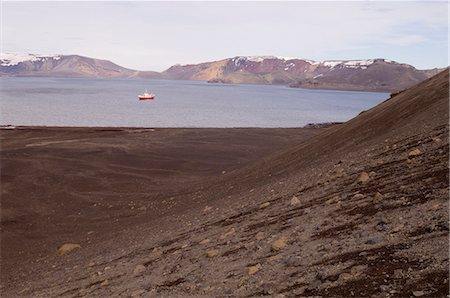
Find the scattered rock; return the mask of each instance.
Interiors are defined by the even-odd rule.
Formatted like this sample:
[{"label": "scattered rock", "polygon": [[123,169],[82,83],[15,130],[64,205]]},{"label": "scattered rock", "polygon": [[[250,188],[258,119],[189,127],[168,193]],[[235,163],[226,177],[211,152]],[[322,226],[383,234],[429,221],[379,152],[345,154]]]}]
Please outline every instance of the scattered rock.
[{"label": "scattered rock", "polygon": [[408,157],[414,157],[419,155],[422,154],[421,150],[417,148],[413,150],[408,153]]},{"label": "scattered rock", "polygon": [[283,261],[286,266],[297,267],[301,266],[302,263],[300,258],[296,256],[289,256],[288,258]]},{"label": "scattered rock", "polygon": [[201,241],[198,243],[202,245],[209,243],[210,243],[210,239],[205,239]]},{"label": "scattered rock", "polygon": [[339,196],[334,196],[334,197],[330,199],[325,202],[328,206],[329,205],[339,202],[340,198]]},{"label": "scattered rock", "polygon": [[306,289],[307,293],[308,292],[316,291],[319,287],[321,285],[321,281],[317,279],[315,279],[310,283],[309,283],[308,287]]},{"label": "scattered rock", "polygon": [[225,238],[234,234],[235,234],[236,231],[234,227],[231,228],[226,232],[220,236],[220,239],[225,239]]},{"label": "scattered rock", "polygon": [[372,245],[380,243],[385,241],[384,237],[380,236],[376,236],[376,237],[369,238],[366,242],[366,244],[370,244]]},{"label": "scattered rock", "polygon": [[273,255],[275,256],[271,256],[266,259],[270,262],[279,260],[283,257],[280,255]]},{"label": "scattered rock", "polygon": [[441,139],[438,137],[433,137],[432,140],[437,143],[441,142]]},{"label": "scattered rock", "polygon": [[381,285],[378,287],[378,291],[381,292],[385,292],[389,291],[390,288],[389,285]]},{"label": "scattered rock", "polygon": [[358,193],[356,194],[355,194],[352,198],[356,200],[361,199],[365,197],[363,194]]},{"label": "scattered rock", "polygon": [[203,213],[205,213],[211,210],[213,208],[209,206],[207,206],[203,209]]},{"label": "scattered rock", "polygon": [[88,267],[92,267],[96,265],[97,264],[93,261],[92,261],[88,263]]},{"label": "scattered rock", "polygon": [[145,271],[146,269],[146,267],[144,265],[140,264],[138,265],[134,268],[133,273],[135,275],[139,275]]},{"label": "scattered rock", "polygon": [[376,192],[374,196],[374,203],[378,203],[382,201],[383,200],[383,196],[380,192]]},{"label": "scattered rock", "polygon": [[294,196],[291,198],[290,205],[293,206],[300,204],[300,199],[299,201],[298,197]]},{"label": "scattered rock", "polygon": [[109,280],[107,279],[103,281],[100,285],[101,286],[105,286],[109,285]]},{"label": "scattered rock", "polygon": [[270,204],[270,202],[266,202],[262,204],[258,207],[261,209],[267,208]]},{"label": "scattered rock", "polygon": [[257,241],[258,240],[262,240],[264,237],[264,233],[260,231],[260,232],[257,233],[255,237]]},{"label": "scattered rock", "polygon": [[78,249],[82,247],[78,244],[71,243],[67,243],[65,244],[64,244],[60,247],[59,247],[57,251],[58,255],[62,256],[63,255],[68,253],[76,249]]},{"label": "scattered rock", "polygon": [[131,297],[138,297],[145,293],[146,291],[143,289],[136,289],[138,290],[134,290],[131,294]]},{"label": "scattered rock", "polygon": [[207,256],[210,258],[215,257],[219,255],[219,250],[215,249],[214,249],[207,251]]},{"label": "scattered rock", "polygon": [[424,296],[425,294],[425,292],[423,291],[413,291],[413,296],[418,297]]},{"label": "scattered rock", "polygon": [[346,281],[352,279],[352,275],[349,273],[343,272],[345,273],[341,273],[339,276],[339,280],[342,281]]},{"label": "scattered rock", "polygon": [[271,248],[272,251],[276,252],[281,250],[287,246],[288,239],[286,239],[288,238],[284,236],[280,238],[272,243]]},{"label": "scattered rock", "polygon": [[363,172],[361,173],[360,173],[356,181],[357,184],[363,184],[369,181],[370,178],[368,173],[367,172]]},{"label": "scattered rock", "polygon": [[257,264],[253,266],[248,267],[247,270],[248,275],[252,275],[256,273],[257,272],[262,269],[262,267],[260,263]]}]

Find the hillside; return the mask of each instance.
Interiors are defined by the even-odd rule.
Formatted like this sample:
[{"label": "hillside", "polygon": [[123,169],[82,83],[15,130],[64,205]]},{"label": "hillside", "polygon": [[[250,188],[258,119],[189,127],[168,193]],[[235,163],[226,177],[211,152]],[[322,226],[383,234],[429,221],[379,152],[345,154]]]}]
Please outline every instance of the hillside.
[{"label": "hillside", "polygon": [[437,73],[440,70],[417,70],[413,66],[384,59],[378,59],[343,61],[331,61],[317,62],[305,59],[257,56],[253,57],[235,57],[219,61],[190,65],[175,65],[162,73],[163,78],[175,79],[207,80],[211,82],[228,83],[275,84],[288,84],[292,87],[376,91],[393,91],[405,89],[422,81]]},{"label": "hillside", "polygon": [[82,77],[105,78],[160,78],[159,73],[150,71],[146,72],[142,72],[129,69],[120,66],[109,61],[85,57],[77,55],[45,55],[25,54],[23,55],[2,53],[0,57],[0,76],[35,76],[58,77]]},{"label": "hillside", "polygon": [[[71,240],[61,234],[59,240],[79,243],[81,247],[62,256],[52,255],[42,255],[24,269],[20,266],[3,289],[7,295],[72,297],[77,296],[161,296],[170,297],[202,296],[257,296],[400,297],[446,297],[449,292],[448,196],[449,120],[449,74],[447,70],[399,94],[343,124],[327,128],[317,135],[259,158],[254,162],[213,175],[202,176],[198,183],[187,182],[185,192],[174,194],[160,194],[162,201],[150,201],[161,214],[157,219],[144,209],[139,222],[126,224],[126,218],[132,218],[130,209],[112,207],[111,223],[99,233],[86,227],[86,236]],[[121,180],[130,175],[130,193],[147,185],[140,182],[148,178],[142,169],[129,174],[124,170]],[[140,163],[131,164],[130,147],[119,147],[104,152],[123,154],[123,169],[138,168]],[[100,166],[110,160],[89,141],[86,150],[80,157],[98,154],[95,165]],[[26,150],[45,150],[48,140],[38,147],[20,146],[8,155],[13,160],[19,156],[31,156]],[[189,155],[191,146],[198,143],[187,140],[174,147]],[[71,140],[65,133],[64,152],[84,138]],[[39,181],[53,181],[60,176],[51,176],[54,165]],[[35,142],[31,132],[24,140],[11,142],[12,147],[24,142]],[[95,189],[95,184],[78,198],[83,203]],[[96,176],[93,168],[89,168],[90,175],[113,180],[112,172]],[[75,214],[68,218],[68,227],[77,222]],[[188,159],[180,164],[197,169]],[[112,229],[114,218],[120,218],[121,224]],[[205,160],[213,164],[213,155],[205,155]],[[183,181],[174,181],[173,186],[184,185]],[[131,205],[132,196],[123,201]],[[203,140],[202,134],[197,135],[196,140]]]}]

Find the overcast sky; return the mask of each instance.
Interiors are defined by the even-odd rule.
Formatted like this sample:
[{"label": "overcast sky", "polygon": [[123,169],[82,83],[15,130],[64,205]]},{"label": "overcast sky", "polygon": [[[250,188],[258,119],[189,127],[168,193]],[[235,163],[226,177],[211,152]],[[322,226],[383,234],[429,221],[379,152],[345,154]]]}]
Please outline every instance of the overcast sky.
[{"label": "overcast sky", "polygon": [[434,2],[430,1],[414,2],[408,1],[394,2],[390,1],[376,2],[353,1],[315,2],[8,2],[2,1],[2,52],[23,52],[43,54],[75,54],[110,60],[124,67],[141,70],[163,70],[176,63],[188,64],[215,60],[241,55],[269,55],[306,58],[319,61],[348,59],[385,58],[411,64],[420,69],[448,66],[448,1]]}]

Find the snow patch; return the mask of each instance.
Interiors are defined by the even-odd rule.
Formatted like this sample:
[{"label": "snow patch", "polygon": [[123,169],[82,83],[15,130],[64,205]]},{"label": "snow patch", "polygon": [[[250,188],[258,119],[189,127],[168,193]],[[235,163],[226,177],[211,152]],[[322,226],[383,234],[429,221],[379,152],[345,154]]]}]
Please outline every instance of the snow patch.
[{"label": "snow patch", "polygon": [[337,60],[323,61],[321,64],[324,66],[329,67],[333,69],[338,66],[342,68],[358,68],[365,69],[369,66],[373,64],[375,61],[374,59],[369,59],[365,60],[347,60],[349,61],[341,60]]},{"label": "snow patch", "polygon": [[29,54],[7,53],[0,53],[0,65],[3,66],[13,66],[18,64],[22,62],[29,61],[33,62],[38,61],[45,61],[49,59],[57,60],[61,60],[61,55],[49,55],[33,54]]}]

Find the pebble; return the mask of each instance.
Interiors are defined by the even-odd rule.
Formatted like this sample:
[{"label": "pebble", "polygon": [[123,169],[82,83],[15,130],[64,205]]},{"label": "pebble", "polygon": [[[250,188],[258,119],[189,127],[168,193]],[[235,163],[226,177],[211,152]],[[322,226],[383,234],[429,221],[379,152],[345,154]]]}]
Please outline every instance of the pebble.
[{"label": "pebble", "polygon": [[257,272],[262,269],[262,267],[260,263],[257,264],[253,266],[248,267],[247,271],[248,275],[252,275],[256,273]]},{"label": "pebble", "polygon": [[198,243],[202,245],[209,243],[210,241],[210,239],[205,239],[201,241]]},{"label": "pebble", "polygon": [[423,291],[413,291],[413,296],[418,297],[424,296],[425,294],[425,292]]},{"label": "pebble", "polygon": [[257,241],[258,240],[262,240],[264,237],[264,233],[262,232],[258,232],[255,237]]},{"label": "pebble", "polygon": [[258,207],[261,209],[267,208],[270,204],[270,202],[266,202],[262,204]]},{"label": "pebble", "polygon": [[357,193],[359,194],[355,194],[353,197],[353,199],[361,199],[365,197],[363,194]]},{"label": "pebble", "polygon": [[109,285],[109,280],[107,279],[103,281],[100,285],[101,286],[105,286]]},{"label": "pebble", "polygon": [[147,268],[143,265],[140,264],[138,265],[134,268],[133,273],[135,275],[139,275],[145,271],[146,269]]},{"label": "pebble", "polygon": [[417,148],[413,150],[408,153],[408,157],[414,157],[419,155],[422,154],[421,150]]},{"label": "pebble", "polygon": [[131,294],[131,297],[136,297],[140,296],[145,293],[145,290],[143,289],[136,289],[138,290],[134,290]]},{"label": "pebble", "polygon": [[220,239],[225,239],[225,238],[234,234],[235,234],[236,231],[234,227],[232,228],[231,228],[226,232],[220,236]]},{"label": "pebble", "polygon": [[272,251],[276,252],[281,250],[287,246],[287,241],[288,241],[287,237],[284,236],[280,238],[272,243],[271,248]]},{"label": "pebble", "polygon": [[293,206],[300,204],[300,199],[299,201],[298,197],[294,196],[291,198],[290,205]]},{"label": "pebble", "polygon": [[374,196],[374,202],[377,203],[381,202],[383,200],[383,196],[380,192],[376,192]]},{"label": "pebble", "polygon": [[370,238],[366,241],[366,244],[371,244],[371,245],[380,243],[384,241],[385,241],[384,237],[378,236]]},{"label": "pebble", "polygon": [[215,257],[219,255],[219,250],[215,249],[214,249],[207,251],[207,256],[210,258]]},{"label": "pebble", "polygon": [[78,249],[82,247],[78,244],[70,243],[66,243],[64,244],[58,248],[57,253],[61,256],[70,252],[76,249]]},{"label": "pebble", "polygon": [[370,178],[368,173],[366,172],[361,172],[358,177],[356,181],[356,183],[361,184],[363,184],[369,181]]}]

